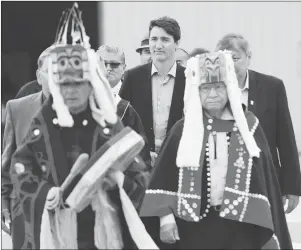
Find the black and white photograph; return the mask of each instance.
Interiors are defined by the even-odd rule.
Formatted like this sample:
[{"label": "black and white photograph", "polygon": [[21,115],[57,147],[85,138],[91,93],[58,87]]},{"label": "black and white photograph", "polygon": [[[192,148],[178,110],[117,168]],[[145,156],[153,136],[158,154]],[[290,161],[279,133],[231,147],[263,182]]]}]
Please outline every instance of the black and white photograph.
[{"label": "black and white photograph", "polygon": [[1,1],[1,239],[1,249],[301,249],[301,97],[301,1],[111,1]]}]

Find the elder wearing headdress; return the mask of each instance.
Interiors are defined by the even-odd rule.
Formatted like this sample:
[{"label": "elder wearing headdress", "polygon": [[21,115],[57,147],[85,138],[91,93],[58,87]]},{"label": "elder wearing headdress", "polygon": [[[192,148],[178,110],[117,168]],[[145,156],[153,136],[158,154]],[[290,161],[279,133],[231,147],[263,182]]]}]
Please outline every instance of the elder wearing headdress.
[{"label": "elder wearing headdress", "polygon": [[184,118],[174,125],[167,138],[158,157],[150,183],[139,215],[143,217],[154,216],[160,217],[160,235],[161,241],[171,244],[176,243],[175,247],[182,249],[261,249],[268,241],[270,249],[291,249],[292,247],[283,209],[281,205],[281,195],[267,141],[258,120],[253,113],[246,111],[240,102],[240,94],[231,53],[226,50],[194,57],[188,60],[186,72],[186,83],[184,99]]},{"label": "elder wearing headdress", "polygon": [[[96,54],[90,47],[89,39],[86,35],[77,4],[63,13],[55,42],[48,58],[48,80],[50,95],[39,112],[33,119],[31,126],[22,146],[18,148],[12,159],[11,175],[16,187],[17,193],[20,198],[19,210],[24,213],[25,221],[31,230],[26,232],[27,249],[104,249],[141,248],[157,248],[146,231],[137,213],[144,195],[148,176],[147,168],[139,154],[144,145],[144,139],[131,129],[123,126],[116,113],[116,104],[113,97],[110,86],[105,76],[103,68],[99,67]],[[68,44],[67,33],[71,30],[72,43]]]}]

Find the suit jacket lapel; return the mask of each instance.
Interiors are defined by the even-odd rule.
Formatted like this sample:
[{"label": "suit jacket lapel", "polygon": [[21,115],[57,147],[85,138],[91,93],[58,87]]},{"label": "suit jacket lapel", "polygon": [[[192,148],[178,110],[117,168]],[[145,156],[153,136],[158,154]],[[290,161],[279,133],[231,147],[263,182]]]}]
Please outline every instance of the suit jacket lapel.
[{"label": "suit jacket lapel", "polygon": [[32,96],[31,108],[31,112],[33,112],[33,113],[37,114],[38,111],[42,108],[43,100],[43,95],[41,90],[40,92],[35,95]]},{"label": "suit jacket lapel", "polygon": [[173,93],[170,110],[169,115],[167,130],[168,132],[171,128],[175,123],[177,121],[181,119],[183,115],[183,97],[185,86],[185,84],[184,69],[177,65],[176,75],[174,88]]},{"label": "suit jacket lapel", "polygon": [[145,109],[146,113],[145,116],[147,120],[147,124],[149,124],[150,128],[153,128],[153,115],[152,96],[152,84],[151,77],[152,79],[151,72],[152,63],[150,63],[146,65],[146,67],[147,73],[142,75],[146,78],[144,80],[143,78],[143,83],[146,83],[140,85],[143,86],[144,90],[137,94],[146,93],[146,96],[142,95],[141,98],[145,99]]},{"label": "suit jacket lapel", "polygon": [[248,110],[252,111],[256,116],[258,109],[259,102],[258,104],[259,98],[258,99],[259,91],[259,87],[258,80],[254,71],[249,70],[249,84],[248,103]]}]

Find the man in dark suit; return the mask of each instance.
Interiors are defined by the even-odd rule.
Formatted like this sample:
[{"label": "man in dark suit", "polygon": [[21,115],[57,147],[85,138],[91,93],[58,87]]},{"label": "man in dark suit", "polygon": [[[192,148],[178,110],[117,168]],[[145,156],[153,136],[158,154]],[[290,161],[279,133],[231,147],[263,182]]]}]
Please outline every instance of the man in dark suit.
[{"label": "man in dark suit", "polygon": [[119,94],[124,99],[129,101],[138,113],[143,123],[151,150],[152,161],[154,161],[166,136],[166,134],[175,123],[183,117],[183,98],[185,86],[185,81],[184,68],[176,63],[176,53],[181,35],[180,27],[176,20],[168,17],[163,17],[150,22],[149,29],[150,36],[149,41],[152,58],[153,62],[145,65],[139,66],[125,72],[124,81]]},{"label": "man in dark suit", "polygon": [[[185,85],[185,81],[184,68],[176,63],[176,53],[181,35],[180,27],[176,20],[168,17],[162,17],[151,21],[149,27],[149,42],[152,59],[152,63],[139,66],[125,72],[124,81],[119,94],[124,99],[129,101],[138,113],[144,126],[151,151],[152,162],[153,164],[160,150],[162,144],[168,132],[175,123],[182,118],[184,105],[183,100]],[[174,248],[173,244],[168,245],[161,242],[159,234],[160,230],[160,222],[158,218],[154,217],[143,217],[142,219],[149,233],[160,248]]]},{"label": "man in dark suit", "polygon": [[227,34],[217,44],[216,50],[222,50],[226,49],[232,51],[232,55],[234,62],[238,82],[242,92],[242,103],[257,116],[268,140],[273,159],[274,164],[276,168],[281,189],[284,203],[288,200],[288,206],[285,213],[289,213],[297,207],[301,193],[301,179],[299,159],[297,147],[291,118],[285,88],[283,81],[275,77],[259,73],[248,69],[251,58],[251,53],[248,42],[241,35],[235,34]]},{"label": "man in dark suit", "polygon": [[3,147],[1,176],[2,184],[1,182],[2,205],[2,228],[11,233],[14,248],[18,249],[26,247],[17,244],[16,242],[22,242],[23,237],[26,237],[25,228],[20,228],[20,223],[17,228],[10,224],[10,231],[7,227],[15,217],[19,217],[19,221],[22,221],[23,214],[13,210],[18,201],[10,176],[11,157],[19,145],[21,145],[23,140],[27,134],[28,130],[33,118],[42,106],[43,101],[49,96],[47,70],[47,63],[44,63],[49,51],[47,48],[40,56],[38,60],[37,81],[41,86],[42,91],[22,98],[9,101],[6,107],[6,117],[3,141]]}]

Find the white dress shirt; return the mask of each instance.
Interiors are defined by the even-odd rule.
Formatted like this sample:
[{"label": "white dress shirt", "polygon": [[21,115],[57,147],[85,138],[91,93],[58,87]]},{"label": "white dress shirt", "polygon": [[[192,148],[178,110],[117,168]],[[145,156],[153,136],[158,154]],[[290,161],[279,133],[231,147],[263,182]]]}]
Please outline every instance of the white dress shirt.
[{"label": "white dress shirt", "polygon": [[168,73],[167,77],[163,80],[161,75],[159,75],[158,71],[154,64],[152,64],[152,69],[151,73],[152,79],[152,96],[153,118],[153,122],[155,141],[155,151],[158,153],[165,138],[166,134],[169,116],[172,98],[174,87],[176,74],[177,64],[175,61],[173,65]]},{"label": "white dress shirt", "polygon": [[112,92],[116,101],[116,106],[120,101],[121,99],[119,95],[119,92],[122,85],[122,83],[120,80],[117,85],[115,85],[112,89],[111,87],[112,91]]}]

